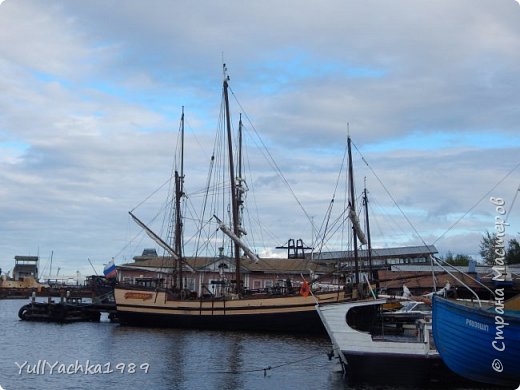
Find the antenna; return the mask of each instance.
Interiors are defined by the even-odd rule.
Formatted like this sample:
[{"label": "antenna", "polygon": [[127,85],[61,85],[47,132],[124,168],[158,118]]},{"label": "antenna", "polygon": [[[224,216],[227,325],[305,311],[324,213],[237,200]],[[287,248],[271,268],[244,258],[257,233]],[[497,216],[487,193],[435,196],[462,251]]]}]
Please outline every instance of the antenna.
[{"label": "antenna", "polygon": [[230,79],[227,73],[227,67],[225,63],[224,64],[224,60],[222,60],[223,68],[223,73],[224,79],[225,81],[229,81]]},{"label": "antenna", "polygon": [[52,269],[53,255],[53,251],[52,249],[50,259],[50,263],[49,276],[52,275]]},{"label": "antenna", "polygon": [[98,275],[98,274],[90,259],[91,258],[88,258],[88,262],[89,262],[96,275]]}]

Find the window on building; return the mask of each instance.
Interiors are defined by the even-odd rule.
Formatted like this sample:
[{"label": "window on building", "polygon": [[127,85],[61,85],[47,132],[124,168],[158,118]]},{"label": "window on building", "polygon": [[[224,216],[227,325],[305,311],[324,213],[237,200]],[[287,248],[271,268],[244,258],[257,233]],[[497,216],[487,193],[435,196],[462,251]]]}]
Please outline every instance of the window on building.
[{"label": "window on building", "polygon": [[189,290],[191,291],[195,291],[195,279],[193,278],[184,278],[184,287]]}]

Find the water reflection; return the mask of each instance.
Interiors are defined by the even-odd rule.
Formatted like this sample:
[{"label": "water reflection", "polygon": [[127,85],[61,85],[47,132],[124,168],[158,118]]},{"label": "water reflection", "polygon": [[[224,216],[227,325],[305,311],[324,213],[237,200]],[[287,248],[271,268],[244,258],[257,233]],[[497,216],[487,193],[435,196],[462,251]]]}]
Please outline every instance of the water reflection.
[{"label": "water reflection", "polygon": [[[307,389],[342,389],[346,386],[340,374],[330,374],[334,364],[325,356],[330,347],[329,339],[259,333],[208,331],[125,327],[107,322],[65,324],[21,322],[17,316],[18,309],[27,301],[0,301],[0,323],[2,327],[2,352],[0,356],[0,385],[7,389],[43,389],[52,388],[89,389],[94,388],[115,390],[132,388],[157,389],[284,389],[292,388]],[[52,362],[73,363],[77,361],[84,364],[87,360],[93,363],[110,364],[114,372],[110,374],[94,375],[19,375],[15,362],[28,361],[34,363],[40,359]],[[150,365],[148,374],[138,368],[143,362]],[[138,365],[134,373],[127,372],[130,362]],[[124,364],[126,369],[122,373],[114,369],[117,364]],[[264,377],[263,368],[273,367]]]}]

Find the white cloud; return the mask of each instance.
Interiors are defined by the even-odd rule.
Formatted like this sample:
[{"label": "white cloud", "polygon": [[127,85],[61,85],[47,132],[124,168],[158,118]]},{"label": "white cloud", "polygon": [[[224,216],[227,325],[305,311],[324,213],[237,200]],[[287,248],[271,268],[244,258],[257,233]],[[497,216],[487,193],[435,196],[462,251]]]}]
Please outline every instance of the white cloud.
[{"label": "white cloud", "polygon": [[[126,245],[136,232],[125,213],[167,179],[174,152],[181,104],[186,106],[188,128],[187,143],[187,187],[192,191],[202,188],[213,140],[208,139],[218,120],[222,52],[231,75],[231,86],[310,215],[321,222],[331,196],[344,147],[348,121],[354,141],[428,243],[434,241],[518,162],[519,51],[520,29],[513,4],[481,1],[395,2],[337,0],[326,4],[309,2],[213,3],[155,1],[152,8],[139,1],[127,1],[116,9],[105,2],[5,2],[0,9],[0,109],[0,267],[9,269],[15,254],[55,253],[65,268],[90,273],[87,257],[100,265],[115,254],[130,258],[148,244],[145,240]],[[265,234],[266,252],[290,237],[311,241],[311,229],[289,193],[256,151],[250,152],[249,160],[258,169],[250,184],[258,191],[257,206],[272,234]],[[365,175],[374,201],[374,240],[378,246],[418,243],[405,221],[389,221],[400,215],[358,155],[355,160],[359,189]],[[445,251],[477,253],[479,233],[493,228],[493,209],[484,201],[436,246]],[[518,170],[496,188],[495,195],[511,198],[520,181]],[[520,230],[514,214],[511,235]],[[159,199],[147,210],[159,209]]]}]

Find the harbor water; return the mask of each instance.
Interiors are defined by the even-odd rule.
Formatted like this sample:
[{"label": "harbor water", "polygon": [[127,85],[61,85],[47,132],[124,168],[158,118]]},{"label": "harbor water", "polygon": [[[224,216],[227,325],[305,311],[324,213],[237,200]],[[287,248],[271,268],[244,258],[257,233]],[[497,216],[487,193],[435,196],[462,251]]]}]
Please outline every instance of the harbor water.
[{"label": "harbor water", "polygon": [[[105,314],[99,322],[84,322],[63,324],[21,321],[18,317],[18,311],[29,300],[0,300],[1,347],[0,352],[0,389],[9,390],[76,389],[145,389],[149,390],[172,389],[248,389],[300,389],[393,390],[404,389],[397,384],[381,387],[351,386],[343,375],[336,359],[327,358],[332,346],[328,337],[307,337],[299,335],[239,332],[228,332],[129,327],[110,322]],[[490,388],[484,385],[480,388]]]},{"label": "harbor water", "polygon": [[334,372],[337,367],[335,360],[329,360],[330,342],[327,337],[305,337],[294,335],[166,329],[155,329],[128,327],[112,323],[105,317],[98,323],[89,322],[62,324],[19,321],[18,310],[29,300],[0,300],[1,347],[0,356],[0,385],[4,390],[23,389],[209,389],[343,389],[348,387],[341,373]]}]

